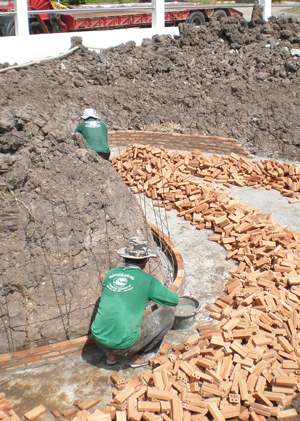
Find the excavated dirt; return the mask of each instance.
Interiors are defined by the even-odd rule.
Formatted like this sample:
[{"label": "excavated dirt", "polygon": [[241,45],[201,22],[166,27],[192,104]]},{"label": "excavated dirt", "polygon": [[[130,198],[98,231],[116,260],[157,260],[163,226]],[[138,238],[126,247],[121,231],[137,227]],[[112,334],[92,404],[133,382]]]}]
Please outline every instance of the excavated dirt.
[{"label": "excavated dirt", "polygon": [[0,270],[2,277],[0,302],[1,308],[0,353],[34,344],[41,346],[53,339],[58,340],[87,333],[96,300],[101,292],[101,282],[106,271],[118,263],[115,252],[131,234],[147,235],[142,209],[109,163],[103,161],[92,151],[86,149],[80,135],[71,136],[84,107],[95,107],[110,129],[147,129],[236,137],[252,152],[266,156],[299,159],[300,117],[297,107],[300,101],[299,77],[300,73],[300,27],[296,18],[272,18],[265,24],[258,13],[250,23],[241,18],[227,18],[199,27],[184,24],[180,28],[181,35],[177,40],[167,36],[157,36],[138,47],[132,42],[96,54],[82,46],[68,57],[0,73],[0,159],[1,249]]},{"label": "excavated dirt", "polygon": [[[1,314],[0,337],[0,353],[36,346],[42,346],[50,342],[86,335],[101,292],[103,279],[108,270],[119,265],[123,260],[114,252],[126,243],[126,239],[134,235],[147,237],[155,248],[150,229],[146,225],[144,214],[136,198],[125,185],[110,163],[101,159],[94,151],[79,147],[81,135],[75,135],[75,145],[71,138],[62,144],[55,141],[33,141],[13,154],[0,154],[1,163],[0,224],[0,267],[1,275],[0,300]],[[161,263],[155,259],[150,269],[163,281]]]},{"label": "excavated dirt", "polygon": [[233,137],[242,142],[251,152],[276,158],[299,159],[300,117],[298,110],[300,99],[299,73],[300,69],[300,33],[299,21],[294,17],[273,17],[265,24],[261,19],[258,12],[250,23],[242,18],[224,18],[220,21],[214,20],[204,26],[180,25],[180,38],[174,39],[168,36],[158,36],[144,41],[142,46],[136,47],[134,41],[98,53],[83,48],[66,58],[7,72],[0,77],[0,131],[3,135],[2,152],[12,151],[21,143],[37,139],[57,137],[62,143],[68,134],[72,132],[84,107],[96,107],[110,129],[149,129]]}]

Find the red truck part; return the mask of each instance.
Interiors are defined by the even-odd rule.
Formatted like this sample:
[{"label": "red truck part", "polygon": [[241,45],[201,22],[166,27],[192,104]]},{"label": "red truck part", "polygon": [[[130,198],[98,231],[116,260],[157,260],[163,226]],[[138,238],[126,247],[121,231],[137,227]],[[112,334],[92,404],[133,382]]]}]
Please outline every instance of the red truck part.
[{"label": "red truck part", "polygon": [[[152,14],[149,6],[149,12],[145,10],[145,4],[143,4],[143,11],[137,7],[134,12],[123,10],[119,7],[114,7],[110,10],[92,9],[88,9],[76,14],[76,9],[71,9],[65,14],[57,10],[54,14],[46,13],[31,15],[29,12],[30,33],[67,32],[89,30],[101,30],[126,28],[135,27],[151,27],[152,19]],[[177,26],[182,22],[188,22],[197,25],[203,24],[213,16],[219,18],[229,16],[236,16],[243,17],[242,13],[230,7],[214,6],[207,7],[188,4],[181,5],[175,4],[166,8],[165,15],[165,26]],[[10,18],[6,17],[0,16],[0,35],[5,36],[14,35],[14,18],[10,14]],[[28,0],[28,11],[33,11],[54,10],[50,0]],[[14,5],[11,2],[9,5],[0,9],[13,9]]]}]

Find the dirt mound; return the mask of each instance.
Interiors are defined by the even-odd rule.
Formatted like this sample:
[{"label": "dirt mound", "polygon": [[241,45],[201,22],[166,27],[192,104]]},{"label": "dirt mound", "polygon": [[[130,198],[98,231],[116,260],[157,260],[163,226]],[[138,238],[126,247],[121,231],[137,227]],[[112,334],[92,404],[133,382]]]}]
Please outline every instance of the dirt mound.
[{"label": "dirt mound", "polygon": [[255,13],[252,22],[248,23],[242,18],[223,18],[199,27],[185,24],[180,26],[180,36],[177,40],[167,36],[156,36],[151,40],[145,40],[140,48],[132,42],[97,53],[82,48],[67,58],[8,72],[0,76],[0,133],[4,134],[2,152],[14,150],[14,145],[41,137],[51,138],[54,132],[63,142],[67,134],[73,131],[83,107],[92,106],[98,110],[110,129],[136,129],[167,130],[238,138],[251,152],[276,157],[299,159],[299,114],[297,110],[300,95],[299,78],[300,59],[298,55],[300,46],[299,23],[296,18],[271,18],[268,23],[261,22],[260,14]]},{"label": "dirt mound", "polygon": [[[122,260],[114,251],[123,246],[129,236],[136,235],[148,237],[154,247],[150,229],[146,227],[145,219],[141,208],[134,196],[125,185],[110,163],[102,159],[92,150],[79,147],[82,139],[81,135],[75,135],[76,146],[70,137],[62,143],[46,140],[32,140],[30,146],[22,148],[15,154],[0,154],[1,163],[0,224],[0,255],[1,285],[0,302],[3,323],[0,327],[0,353],[36,345],[41,346],[52,341],[63,340],[87,334],[96,302],[101,293],[102,285],[107,270],[120,264]],[[162,275],[159,266],[154,273]],[[152,263],[152,267],[159,265],[157,261]]]}]

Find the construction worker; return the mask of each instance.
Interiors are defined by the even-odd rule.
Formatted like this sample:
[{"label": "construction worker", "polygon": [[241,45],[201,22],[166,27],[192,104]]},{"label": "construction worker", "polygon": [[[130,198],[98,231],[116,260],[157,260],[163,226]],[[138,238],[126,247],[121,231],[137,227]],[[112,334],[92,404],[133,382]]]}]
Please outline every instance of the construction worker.
[{"label": "construction worker", "polygon": [[107,141],[107,127],[104,123],[99,121],[100,119],[95,109],[90,108],[86,109],[81,117],[84,121],[77,126],[74,133],[78,132],[82,134],[85,140],[88,147],[96,151],[99,156],[106,160],[109,160],[110,152],[109,147]]},{"label": "construction worker", "polygon": [[[149,258],[157,257],[157,253],[148,248],[148,243],[145,239],[138,237],[131,237],[126,247],[120,249],[116,252],[124,259],[125,263],[123,267],[118,267],[109,271],[106,276],[97,313],[91,327],[92,336],[98,347],[106,352],[107,364],[112,365],[116,363],[118,356],[134,355],[130,362],[130,367],[139,367],[145,365],[155,354],[158,350],[164,337],[173,325],[175,316],[174,310],[171,306],[176,306],[179,301],[178,295],[161,284],[158,279],[151,275],[147,274],[143,271]],[[146,306],[150,299],[163,306],[143,317]]]}]

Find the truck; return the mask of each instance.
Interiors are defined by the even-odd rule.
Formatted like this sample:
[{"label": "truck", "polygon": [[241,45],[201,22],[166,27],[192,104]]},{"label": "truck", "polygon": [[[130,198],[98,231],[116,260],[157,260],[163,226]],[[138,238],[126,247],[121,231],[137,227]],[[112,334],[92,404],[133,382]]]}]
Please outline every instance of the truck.
[{"label": "truck", "polygon": [[[72,8],[65,10],[56,7],[57,3],[52,0],[28,0],[29,26],[31,34],[70,32],[117,29],[138,27],[141,28],[151,27],[152,19],[151,8],[139,3],[133,8],[127,8],[118,6],[101,8],[78,9]],[[215,6],[203,6],[187,3],[169,3],[165,8],[165,26],[177,26],[183,22],[191,23],[197,26],[202,25],[207,21],[213,17],[219,18],[230,16],[236,16],[243,17],[242,13],[232,7],[219,5]],[[0,6],[0,12],[7,12],[0,14],[0,36],[10,36],[15,35],[15,27],[14,16],[8,12],[13,11],[14,5],[12,2],[4,6]],[[51,14],[43,11],[53,11]],[[29,13],[38,11],[42,13]]]}]

